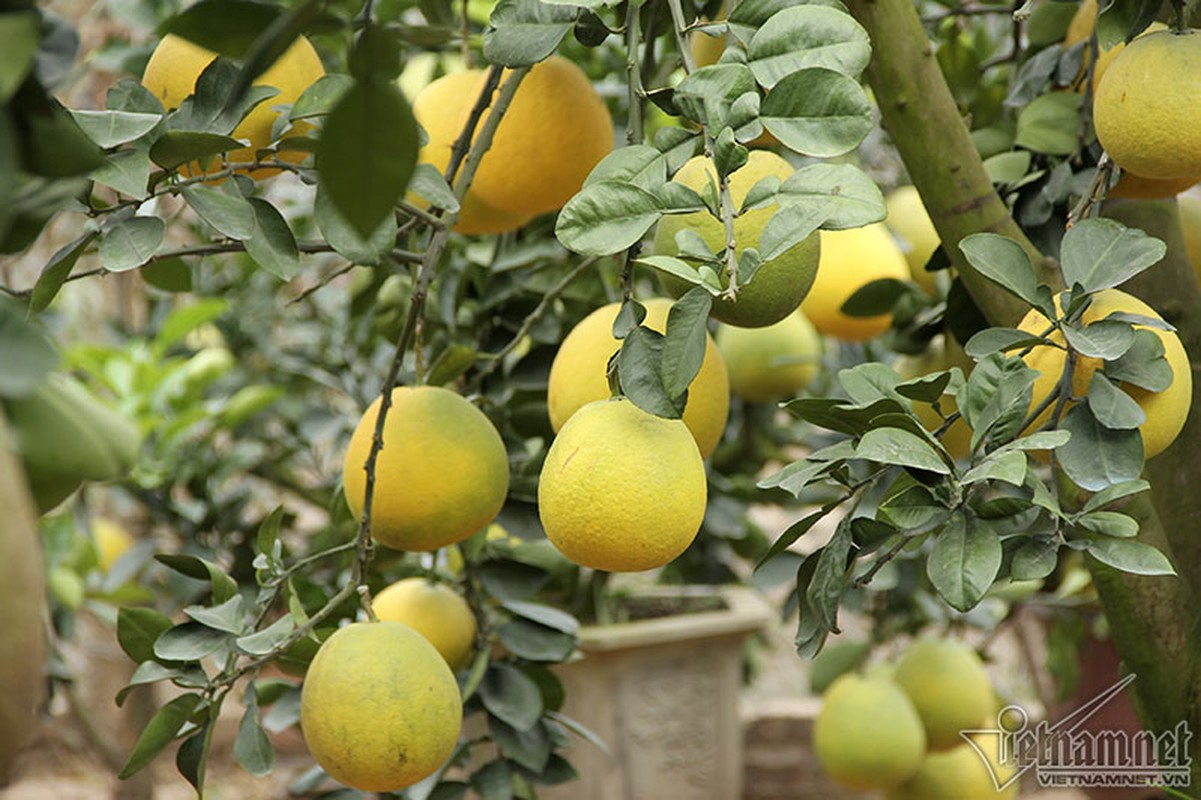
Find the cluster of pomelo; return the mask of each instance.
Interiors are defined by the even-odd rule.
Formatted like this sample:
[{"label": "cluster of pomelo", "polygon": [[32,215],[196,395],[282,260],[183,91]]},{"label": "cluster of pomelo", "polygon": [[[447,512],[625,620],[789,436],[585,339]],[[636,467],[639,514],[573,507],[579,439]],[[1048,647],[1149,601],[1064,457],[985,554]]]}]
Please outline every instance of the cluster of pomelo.
[{"label": "cluster of pomelo", "polygon": [[1013,766],[999,762],[997,742],[978,733],[997,729],[998,706],[995,691],[978,655],[971,647],[957,640],[925,638],[912,643],[894,664],[876,664],[863,673],[849,672],[834,680],[822,694],[822,706],[813,728],[814,750],[826,773],[837,783],[857,790],[883,790],[888,800],[986,800],[1016,797],[1017,789]]}]

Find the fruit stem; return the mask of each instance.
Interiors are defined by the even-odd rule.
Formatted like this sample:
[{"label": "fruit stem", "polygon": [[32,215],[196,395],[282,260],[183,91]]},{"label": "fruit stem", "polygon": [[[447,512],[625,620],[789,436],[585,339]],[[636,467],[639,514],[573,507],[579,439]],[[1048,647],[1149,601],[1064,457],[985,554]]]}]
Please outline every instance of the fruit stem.
[{"label": "fruit stem", "polygon": [[641,4],[629,2],[626,15],[627,45],[626,72],[627,76],[628,108],[626,135],[628,144],[638,144],[642,142],[644,134],[643,125],[643,107],[645,93],[641,77],[641,67],[638,56],[640,51],[642,34],[640,22]]},{"label": "fruit stem", "polygon": [[685,37],[685,31],[687,24],[684,19],[680,0],[668,0],[668,4],[672,16],[674,31],[678,47],[686,73],[690,74],[696,70],[697,66],[691,50]]}]

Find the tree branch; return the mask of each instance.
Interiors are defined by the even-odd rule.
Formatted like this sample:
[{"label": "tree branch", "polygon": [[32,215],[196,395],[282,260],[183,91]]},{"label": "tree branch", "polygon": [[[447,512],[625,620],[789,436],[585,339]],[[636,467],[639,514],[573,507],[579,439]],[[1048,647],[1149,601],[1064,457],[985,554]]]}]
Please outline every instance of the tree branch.
[{"label": "tree branch", "polygon": [[889,132],[948,252],[973,299],[992,322],[1005,325],[1016,324],[1028,309],[1023,302],[999,288],[973,270],[956,245],[966,235],[987,231],[1011,237],[1029,254],[1039,280],[1058,288],[1062,282],[1053,262],[1043,256],[1011,217],[1009,210],[993,187],[935,57],[934,51],[911,0],[849,0],[848,7],[876,44],[867,74],[880,106],[883,127]]}]

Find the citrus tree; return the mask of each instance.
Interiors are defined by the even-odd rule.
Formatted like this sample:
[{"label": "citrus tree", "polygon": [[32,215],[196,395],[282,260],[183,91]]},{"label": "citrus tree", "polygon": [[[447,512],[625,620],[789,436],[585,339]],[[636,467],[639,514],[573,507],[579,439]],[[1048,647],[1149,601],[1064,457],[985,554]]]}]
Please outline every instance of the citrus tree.
[{"label": "citrus tree", "polygon": [[[0,473],[20,512],[1,524],[27,597],[40,595],[33,517],[40,511],[57,636],[84,603],[104,607],[137,670],[118,702],[148,684],[174,684],[120,770],[131,777],[175,742],[178,770],[202,792],[217,719],[229,700],[244,706],[233,755],[253,774],[274,768],[270,731],[300,723],[318,766],[293,789],[314,792],[326,775],[358,790],[421,797],[527,797],[574,774],[561,750],[580,726],[561,714],[562,689],[551,666],[572,656],[581,615],[598,610],[609,570],[719,577],[730,552],[790,574],[800,656],[815,656],[838,625],[838,609],[931,599],[947,618],[970,613],[997,584],[1048,578],[1071,556],[1087,564],[1152,731],[1198,721],[1192,614],[1198,562],[1188,455],[1197,437],[1188,353],[1201,345],[1198,292],[1173,202],[1106,198],[1171,196],[1197,179],[1195,49],[1184,8],[1147,1],[967,7],[904,0],[688,2],[294,2],[204,0],[184,8],[154,6],[156,37],[94,107],[67,109],[53,92],[76,58],[70,25],[28,3],[0,15],[0,249],[19,254],[53,231],[71,231],[27,285],[6,286],[0,309],[0,397],[23,466]],[[818,332],[855,344],[879,339],[903,354],[963,344],[960,365],[899,375],[872,344],[846,346],[824,397],[806,394],[784,405],[804,425],[786,426],[771,412],[805,385],[775,360],[758,369],[781,383],[741,390],[747,355],[719,370],[721,343],[795,323],[798,305]],[[125,495],[163,535],[105,566],[58,506],[85,482],[120,479]],[[68,299],[75,286],[136,272],[149,287],[146,324],[119,341],[73,343]],[[908,264],[886,231],[876,153],[896,153],[941,241]],[[764,541],[744,519],[747,501],[793,497],[819,509]],[[16,680],[35,686],[43,661],[36,612],[5,634]],[[838,515],[832,540],[802,559],[788,549],[826,515]],[[23,730],[38,694],[4,700],[5,731]],[[431,615],[454,642],[412,634]],[[796,430],[821,430],[796,460]],[[788,465],[763,478],[762,464],[786,452]],[[728,425],[728,385],[743,398]],[[1160,15],[1173,27],[1137,39]],[[778,336],[814,340],[808,326]],[[397,590],[418,575],[425,592]]]}]

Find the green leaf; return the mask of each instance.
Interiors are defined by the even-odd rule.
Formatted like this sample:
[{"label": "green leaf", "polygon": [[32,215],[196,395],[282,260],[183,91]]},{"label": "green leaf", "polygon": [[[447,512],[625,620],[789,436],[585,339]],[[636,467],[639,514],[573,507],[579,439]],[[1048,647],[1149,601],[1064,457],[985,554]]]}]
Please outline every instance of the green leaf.
[{"label": "green leaf", "polygon": [[294,121],[328,115],[335,108],[342,97],[354,84],[354,79],[348,75],[339,73],[331,73],[323,76],[305,90],[292,105],[288,114],[289,120]]},{"label": "green leaf", "polygon": [[1000,153],[984,160],[983,165],[991,183],[1007,185],[1017,184],[1029,173],[1032,155],[1027,151],[1013,151]]},{"label": "green leaf", "polygon": [[1016,581],[1027,580],[1037,580],[1045,578],[1052,574],[1058,563],[1058,542],[1052,538],[1037,537],[1021,545],[1014,553],[1010,567],[1011,578]]},{"label": "green leaf", "polygon": [[246,250],[259,266],[281,280],[288,281],[295,277],[299,269],[299,251],[293,234],[285,218],[270,202],[260,198],[250,198],[249,204],[253,212],[254,224],[253,232],[245,241]]},{"label": "green leaf", "polygon": [[118,610],[117,625],[117,639],[123,651],[136,663],[140,664],[155,659],[154,642],[173,625],[169,617],[151,608],[135,607],[123,607]]},{"label": "green leaf", "polygon": [[512,770],[506,760],[494,760],[477,769],[470,777],[470,782],[472,787],[482,800],[513,800],[513,779]]},{"label": "green leaf", "polygon": [[991,454],[976,464],[963,475],[960,482],[964,485],[990,480],[999,480],[1017,486],[1023,485],[1026,476],[1027,466],[1027,460],[1025,454],[1019,450],[1012,450],[1003,452],[998,451]]},{"label": "green leaf", "polygon": [[237,762],[250,774],[259,777],[267,775],[273,770],[275,762],[275,750],[261,724],[253,684],[251,682],[245,693],[246,707],[238,726],[238,731],[233,750]]},{"label": "green leaf", "polygon": [[1135,331],[1129,324],[1111,319],[1102,319],[1081,328],[1070,324],[1062,326],[1068,344],[1084,356],[1113,360],[1119,358],[1133,345],[1135,338]]},{"label": "green leaf", "polygon": [[822,225],[827,218],[828,210],[817,205],[795,204],[781,207],[775,211],[764,227],[759,240],[759,254],[763,261],[770,261],[782,255],[808,238]]},{"label": "green leaf", "polygon": [[984,522],[959,512],[952,515],[947,525],[936,537],[927,562],[927,575],[941,597],[956,610],[966,612],[976,605],[992,585],[1001,567],[1003,550],[1000,540]]},{"label": "green leaf", "polygon": [[280,16],[281,11],[279,7],[250,0],[201,0],[162,23],[158,29],[159,34],[174,33],[209,49],[232,58],[241,58],[254,42],[257,36]]},{"label": "green leaf", "polygon": [[817,163],[802,167],[781,183],[775,199],[781,207],[812,206],[821,209],[824,215],[823,229],[838,230],[859,227],[884,220],[886,209],[880,189],[866,174],[853,165]]},{"label": "green leaf", "polygon": [[1110,218],[1083,219],[1068,229],[1063,238],[1060,258],[1065,284],[1071,286],[1078,283],[1089,293],[1118,286],[1162,260],[1167,251],[1165,243],[1137,229],[1129,228]]},{"label": "green leaf", "polygon": [[560,632],[572,635],[578,634],[579,628],[579,621],[570,614],[548,605],[523,601],[509,600],[501,602],[504,608],[521,617]]},{"label": "green leaf", "polygon": [[661,417],[677,419],[681,417],[685,397],[671,395],[666,388],[661,370],[662,360],[663,337],[650,329],[640,326],[633,329],[624,339],[618,357],[618,374],[623,393],[637,406],[647,412]]},{"label": "green leaf", "polygon": [[1135,519],[1123,513],[1110,511],[1094,511],[1083,514],[1076,521],[1076,525],[1088,531],[1105,536],[1120,538],[1132,538],[1138,535],[1139,525]]},{"label": "green leaf", "polygon": [[[234,596],[238,591],[236,582],[219,566],[214,563],[195,556],[184,554],[159,553],[155,556],[155,560],[181,574],[194,579],[210,583],[213,603],[222,603]],[[200,307],[206,311],[217,308],[224,310],[226,302],[210,300],[202,306],[203,301],[192,308]],[[191,315],[188,321],[205,318],[197,315]],[[167,325],[165,324],[160,339],[166,333]]]},{"label": "green leaf", "polygon": [[1088,405],[1097,421],[1106,428],[1125,430],[1139,428],[1146,420],[1146,413],[1130,395],[1112,384],[1108,378],[1100,371],[1095,371],[1092,376],[1087,396]]},{"label": "green leaf", "polygon": [[[79,257],[99,235],[97,231],[89,230],[78,238],[60,248],[46,264],[32,290],[28,309],[33,313],[37,313],[47,308],[57,295]],[[6,369],[9,362],[6,359]]]},{"label": "green leaf", "polygon": [[172,742],[203,703],[203,698],[200,694],[188,693],[174,698],[158,710],[144,729],[127,761],[117,776],[121,779],[128,778],[149,764],[166,746]]},{"label": "green leaf", "polygon": [[227,135],[209,132],[197,131],[169,130],[157,138],[149,151],[150,160],[167,170],[173,170],[183,165],[243,147],[242,142]]},{"label": "green leaf", "polygon": [[822,68],[808,68],[793,73],[779,81],[761,104],[761,118],[765,128],[787,147],[801,154],[817,157],[832,157],[842,155],[856,148],[870,131],[873,123],[871,105],[859,83],[840,73]]},{"label": "green leaf", "polygon": [[197,606],[189,606],[184,609],[185,615],[204,626],[214,630],[236,635],[241,634],[245,629],[247,624],[245,603],[240,595],[235,595],[222,603],[213,607]]},{"label": "green leaf", "polygon": [[542,696],[537,684],[517,667],[507,664],[500,663],[492,665],[479,688],[480,696],[487,711],[519,731],[529,730],[543,714]]},{"label": "green leaf", "polygon": [[783,78],[804,68],[821,67],[836,71],[853,79],[858,78],[870,59],[871,47],[867,32],[848,14],[826,6],[803,4],[777,12],[758,31],[750,41],[747,56],[749,65],[759,83],[766,89],[771,89]]},{"label": "green leaf", "polygon": [[133,198],[145,198],[149,192],[147,188],[152,166],[151,161],[147,153],[141,150],[124,150],[110,154],[107,158],[105,164],[92,171],[89,176],[97,182],[110,187],[121,193]]},{"label": "green leaf", "polygon": [[260,631],[240,637],[235,641],[235,645],[242,651],[251,656],[261,656],[269,653],[288,639],[295,629],[296,625],[292,615],[286,614],[273,622],[270,626]]},{"label": "green leaf", "polygon": [[1018,450],[1048,450],[1057,448],[1070,439],[1070,432],[1062,430],[1054,430],[1052,431],[1040,431],[1004,444],[993,452],[1000,452],[1013,449]]},{"label": "green leaf", "polygon": [[579,8],[540,2],[536,0],[501,0],[492,11],[489,26],[484,33],[483,54],[489,63],[512,67],[529,66],[542,60],[554,53],[575,24],[579,14]]},{"label": "green leaf", "polygon": [[255,231],[256,214],[245,197],[238,191],[236,181],[227,181],[219,187],[199,185],[184,187],[181,191],[182,196],[191,208],[206,222],[219,232],[230,238],[241,241],[251,238]]},{"label": "green leaf", "polygon": [[805,596],[809,609],[824,629],[834,632],[838,632],[837,619],[840,602],[846,587],[847,561],[853,541],[849,517],[843,517],[830,540],[816,555],[816,565],[811,579],[805,591]]},{"label": "green leaf", "polygon": [[661,215],[660,207],[654,195],[638,186],[615,181],[601,181],[585,187],[569,201],[560,212],[555,227],[555,235],[563,246],[575,252],[588,255],[607,255],[621,252],[640,240]]},{"label": "green leaf", "polygon": [[711,269],[707,273],[703,273],[687,262],[671,256],[648,256],[635,260],[637,264],[648,266],[692,284],[703,287],[711,295],[715,295],[724,290]]},{"label": "green leaf", "polygon": [[754,566],[756,572],[766,563],[789,548],[832,510],[832,506],[828,505],[821,509],[811,513],[789,526],[776,540]]},{"label": "green leaf", "polygon": [[408,105],[395,84],[372,81],[358,83],[346,92],[326,120],[316,154],[316,166],[323,189],[338,210],[361,236],[367,237],[390,215],[403,196],[416,163],[417,151],[417,126]]},{"label": "green leaf", "polygon": [[460,209],[460,204],[440,171],[430,164],[422,162],[417,164],[408,189],[426,200],[434,207],[457,213]]},{"label": "green leaf", "polygon": [[1105,363],[1104,373],[1113,380],[1132,384],[1146,390],[1154,392],[1162,391],[1170,385],[1174,378],[1171,366],[1164,356],[1163,341],[1151,330],[1135,330],[1133,344],[1121,357]]},{"label": "green leaf", "polygon": [[1035,152],[1049,155],[1066,156],[1072,154],[1078,147],[1079,112],[1084,98],[1082,94],[1061,91],[1040,95],[1018,112],[1015,144]]},{"label": "green leaf", "polygon": [[1129,42],[1148,27],[1155,19],[1161,6],[1154,0],[1115,0],[1115,2],[1099,4],[1099,14],[1096,25],[1096,33],[1101,50],[1107,50],[1122,42]]},{"label": "green leaf", "polygon": [[1088,512],[1098,510],[1118,501],[1141,493],[1150,489],[1150,485],[1146,480],[1138,479],[1111,486],[1091,496],[1085,504],[1082,510]]},{"label": "green leaf", "polygon": [[877,462],[920,469],[943,475],[950,475],[951,469],[943,460],[928,441],[910,432],[894,428],[876,428],[866,432],[855,447],[855,457]]},{"label": "green leaf", "polygon": [[1088,491],[1100,491],[1110,486],[1139,478],[1144,462],[1141,436],[1137,430],[1115,430],[1102,426],[1087,404],[1077,404],[1070,409],[1061,421],[1060,427],[1071,433],[1071,438],[1056,450],[1056,457],[1067,475],[1075,484]]},{"label": "green leaf", "polygon": [[181,742],[176,752],[175,762],[178,771],[199,793],[201,782],[201,765],[206,761],[211,739],[208,735],[208,724]]},{"label": "green leaf", "polygon": [[748,67],[742,64],[721,63],[699,68],[687,76],[676,86],[672,97],[674,103],[682,115],[716,133],[726,127],[733,103],[747,93],[757,91],[754,75]]},{"label": "green leaf", "polygon": [[34,59],[41,36],[42,22],[40,14],[35,10],[31,9],[26,11],[14,11],[0,15],[0,106],[6,105],[21,85],[34,63]]},{"label": "green leaf", "polygon": [[973,431],[970,449],[974,451],[985,436],[991,434],[1001,441],[1017,434],[1029,408],[1033,392],[1032,388],[1038,373],[1028,367],[1016,356],[1005,357],[995,353],[978,362],[957,398],[959,409]]},{"label": "green leaf", "polygon": [[712,303],[710,295],[702,289],[696,288],[689,291],[673,304],[669,312],[662,352],[661,370],[664,387],[669,397],[675,397],[685,392],[699,371],[707,349],[708,335],[706,326]]},{"label": "green leaf", "polygon": [[507,650],[517,657],[538,662],[558,662],[567,658],[577,647],[577,636],[546,625],[524,619],[516,619],[500,626],[497,631],[498,637]]},{"label": "green leaf", "polygon": [[125,271],[139,267],[153,257],[163,243],[165,232],[164,222],[159,217],[135,216],[118,223],[104,233],[99,248],[99,256],[102,267],[112,272]]},{"label": "green leaf", "polygon": [[108,110],[102,111],[72,110],[70,112],[85,134],[99,147],[107,149],[135,140],[154,129],[162,120],[162,115]]},{"label": "green leaf", "polygon": [[40,329],[27,320],[20,306],[4,297],[0,297],[0,363],[4,363],[4,369],[0,371],[0,397],[19,397],[29,394],[40,384],[45,376],[58,362],[60,356]]},{"label": "green leaf", "polygon": [[195,661],[214,654],[229,641],[230,635],[195,622],[186,622],[175,626],[161,635],[154,643],[154,655],[156,659],[168,661]]},{"label": "green leaf", "polygon": [[979,359],[987,356],[995,352],[1003,352],[1040,344],[1043,340],[1024,331],[1012,328],[990,327],[975,333],[968,341],[964,347],[965,353],[975,359]]},{"label": "green leaf", "polygon": [[894,278],[882,278],[873,280],[857,288],[842,304],[840,311],[848,316],[861,317],[870,317],[893,312],[898,301],[904,294],[906,289],[905,282]]},{"label": "green leaf", "polygon": [[1127,539],[1103,538],[1088,541],[1087,552],[1099,561],[1109,566],[1129,573],[1148,576],[1167,575],[1177,574],[1171,563],[1163,553],[1149,545]]},{"label": "green leaf", "polygon": [[366,238],[362,237],[340,213],[319,184],[314,205],[314,215],[320,232],[337,253],[353,263],[368,266],[376,266],[395,245],[398,228],[394,215],[390,215]]},{"label": "green leaf", "polygon": [[105,164],[104,154],[84,133],[69,112],[35,81],[26,81],[13,98],[13,110],[22,134],[19,138],[23,166],[25,171],[44,178],[67,178],[86,174]]},{"label": "green leaf", "polygon": [[959,248],[972,266],[984,276],[1002,288],[1033,306],[1043,308],[1044,304],[1029,257],[1020,245],[1011,238],[991,233],[978,233],[967,236],[959,242]]},{"label": "green leaf", "polygon": [[526,731],[519,731],[495,717],[490,717],[488,721],[490,732],[501,753],[511,761],[536,773],[540,773],[545,767],[554,746],[545,726],[536,724]]}]

